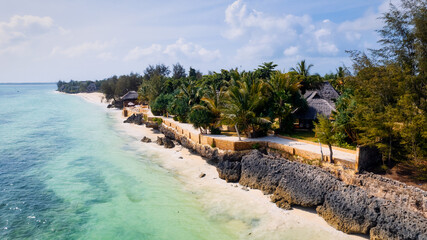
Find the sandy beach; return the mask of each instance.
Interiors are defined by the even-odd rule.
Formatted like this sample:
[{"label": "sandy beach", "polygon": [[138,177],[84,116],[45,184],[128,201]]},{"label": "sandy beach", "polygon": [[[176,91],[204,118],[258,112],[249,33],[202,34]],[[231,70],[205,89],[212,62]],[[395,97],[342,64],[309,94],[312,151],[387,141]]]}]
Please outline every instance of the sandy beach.
[{"label": "sandy beach", "polygon": [[[228,183],[219,178],[215,167],[207,163],[205,159],[192,153],[187,149],[179,145],[171,149],[166,149],[154,143],[158,136],[164,136],[144,126],[123,123],[124,118],[119,110],[106,108],[106,102],[102,93],[80,93],[75,95],[89,102],[103,107],[117,119],[117,129],[130,137],[138,147],[142,153],[149,151],[155,154],[159,165],[171,172],[182,184],[184,189],[192,193],[199,200],[203,207],[209,214],[229,216],[225,221],[229,221],[230,227],[236,227],[240,229],[245,229],[244,225],[252,226],[241,233],[242,237],[246,235],[245,239],[264,239],[265,235],[274,231],[285,231],[289,229],[310,229],[304,239],[309,239],[314,236],[328,239],[369,239],[365,236],[349,235],[339,231],[330,226],[312,209],[295,208],[291,210],[282,210],[270,201],[270,196],[264,194],[259,190],[247,188],[235,183]],[[151,138],[153,143],[143,143],[139,140],[145,136]],[[201,173],[207,174],[204,178],[199,177]],[[247,223],[249,218],[256,222]],[[288,235],[289,239],[296,239]]]}]

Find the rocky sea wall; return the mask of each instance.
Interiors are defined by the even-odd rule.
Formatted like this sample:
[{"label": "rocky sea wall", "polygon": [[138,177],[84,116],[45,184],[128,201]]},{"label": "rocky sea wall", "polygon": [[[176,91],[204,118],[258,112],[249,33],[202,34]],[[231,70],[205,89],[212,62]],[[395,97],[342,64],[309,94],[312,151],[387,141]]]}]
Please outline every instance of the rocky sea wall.
[{"label": "rocky sea wall", "polygon": [[266,194],[271,194],[271,200],[276,203],[279,208],[290,209],[294,205],[315,208],[318,214],[324,218],[328,223],[337,229],[347,233],[354,233],[369,234],[371,239],[420,239],[427,240],[427,220],[426,216],[427,202],[427,192],[374,174],[365,174],[353,175],[337,172],[330,172],[319,167],[274,157],[258,150],[233,152],[229,151],[222,151],[207,145],[198,144],[179,134],[175,130],[160,124],[159,129],[166,137],[174,140],[183,146],[206,158],[216,166],[220,177],[228,182],[238,182],[242,185],[262,191]]}]

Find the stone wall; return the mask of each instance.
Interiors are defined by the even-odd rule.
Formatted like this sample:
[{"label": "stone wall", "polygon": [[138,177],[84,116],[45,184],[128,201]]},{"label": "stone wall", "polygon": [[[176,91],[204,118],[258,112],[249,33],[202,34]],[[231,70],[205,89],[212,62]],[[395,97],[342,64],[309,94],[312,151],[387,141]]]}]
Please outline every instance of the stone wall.
[{"label": "stone wall", "polygon": [[[207,145],[218,148],[218,149],[228,151],[245,151],[260,148],[266,148],[271,149],[277,152],[282,152],[282,155],[288,156],[294,159],[298,157],[308,160],[317,160],[321,159],[321,154],[292,147],[272,142],[260,141],[233,141],[214,137],[188,131],[169,119],[161,118],[164,125],[183,137],[190,139],[193,143],[198,144]],[[344,160],[338,158],[334,158],[334,162],[339,165],[352,169],[356,169],[357,163]],[[356,153],[356,151],[334,147],[332,149],[352,153]],[[142,113],[148,121],[152,121],[153,117],[148,116],[147,113]],[[313,144],[312,142],[290,138],[289,139],[302,142]],[[329,161],[329,156],[323,156],[324,161]],[[289,138],[287,137],[279,136],[283,138]]]},{"label": "stone wall", "polygon": [[356,153],[356,157],[357,161],[356,162],[356,171],[359,172],[365,170],[370,170],[375,167],[381,164],[381,159],[382,157],[378,149],[374,147],[366,146],[359,146],[357,149]]}]

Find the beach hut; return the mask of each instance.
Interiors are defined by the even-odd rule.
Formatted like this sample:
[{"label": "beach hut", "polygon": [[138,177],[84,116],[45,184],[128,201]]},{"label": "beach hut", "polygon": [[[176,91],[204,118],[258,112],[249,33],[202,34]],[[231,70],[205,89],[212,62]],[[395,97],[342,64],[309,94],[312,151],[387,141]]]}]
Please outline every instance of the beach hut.
[{"label": "beach hut", "polygon": [[319,89],[309,90],[304,94],[304,98],[306,99],[308,107],[305,109],[298,109],[293,116],[297,119],[295,123],[295,127],[301,129],[309,129],[313,128],[313,121],[315,121],[318,113],[326,117],[330,117],[333,111],[336,111],[335,103],[339,96],[339,94],[332,86],[329,82],[323,82]]},{"label": "beach hut", "polygon": [[128,92],[120,98],[123,103],[123,108],[130,106],[134,106],[135,105],[138,98],[138,93],[135,91],[130,91]]}]

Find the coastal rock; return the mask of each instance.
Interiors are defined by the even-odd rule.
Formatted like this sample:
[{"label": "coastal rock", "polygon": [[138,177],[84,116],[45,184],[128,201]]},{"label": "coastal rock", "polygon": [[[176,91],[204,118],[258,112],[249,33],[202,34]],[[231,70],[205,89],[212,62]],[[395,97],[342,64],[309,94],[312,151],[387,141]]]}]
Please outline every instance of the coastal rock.
[{"label": "coastal rock", "polygon": [[361,233],[365,234],[369,232],[370,229],[376,225],[376,220],[380,214],[380,206],[385,203],[374,197],[369,197],[365,191],[355,186],[344,186],[338,190],[327,194],[324,203],[316,209],[318,214],[324,218],[328,223],[337,229],[347,233]]},{"label": "coastal rock", "polygon": [[247,186],[251,188],[259,189],[268,194],[273,193],[278,185],[279,181],[282,177],[283,161],[279,161],[273,158],[270,158],[257,150],[253,150],[248,154],[243,157],[241,163],[241,175],[239,183],[243,185]]},{"label": "coastal rock", "polygon": [[355,186],[348,185],[326,195],[324,204],[316,209],[318,214],[324,218],[329,224],[342,231],[348,233],[370,233],[371,239],[427,239],[427,219],[420,214],[412,212],[405,208],[394,204],[389,201],[368,195],[366,191]]},{"label": "coastal rock", "polygon": [[166,126],[162,125],[161,126],[160,124],[159,129],[166,137],[169,137],[167,138],[178,140],[176,139],[177,137],[177,136],[173,130],[169,130]]},{"label": "coastal rock", "polygon": [[271,200],[279,205],[283,205],[285,201],[290,204],[294,204],[306,207],[311,207],[319,205],[323,203],[326,193],[336,189],[343,184],[330,174],[316,167],[295,162],[291,162],[284,159],[279,159],[267,156],[256,150],[242,158],[242,168],[241,177],[239,183],[250,187],[259,189],[268,194],[274,193]]},{"label": "coastal rock", "polygon": [[144,122],[144,120],[142,114],[133,114],[125,120],[124,123],[133,123],[138,125],[142,125]]},{"label": "coastal rock", "polygon": [[163,145],[164,144],[163,139],[163,137],[157,137],[156,143],[159,145]]},{"label": "coastal rock", "polygon": [[217,166],[217,170],[220,178],[226,180],[226,182],[239,182],[241,170],[241,163],[239,162],[221,161],[223,162],[219,162]]},{"label": "coastal rock", "polygon": [[427,240],[427,219],[418,214],[396,205],[388,201],[388,204],[384,204],[380,206],[380,213],[381,213],[377,219],[377,226],[371,229],[370,232],[371,239],[410,239]]},{"label": "coastal rock", "polygon": [[107,108],[115,108],[122,109],[123,107],[123,102],[118,100],[113,100],[112,103],[107,105]]},{"label": "coastal rock", "polygon": [[292,208],[291,204],[278,195],[272,195],[271,197],[271,201],[275,203],[276,203],[276,205],[280,208],[284,209],[285,210],[291,210]]},{"label": "coastal rock", "polygon": [[210,146],[198,144],[197,143],[194,147],[196,152],[198,152],[201,156],[206,158],[212,161],[217,161],[219,156],[218,149],[215,149]]},{"label": "coastal rock", "polygon": [[275,171],[280,172],[282,177],[280,179],[277,187],[274,193],[276,199],[280,199],[287,201],[288,203],[307,207],[312,207],[317,206],[323,203],[327,193],[335,190],[343,185],[342,183],[330,174],[316,167],[295,162],[283,161],[281,168]]},{"label": "coastal rock", "polygon": [[141,142],[150,143],[152,140],[149,138],[145,136],[141,139]]},{"label": "coastal rock", "polygon": [[415,187],[406,185],[406,184],[375,174],[371,173],[365,173],[354,176],[347,181],[349,185],[350,184],[355,185],[365,190],[371,195],[388,200],[392,202],[397,205],[406,207],[411,210],[415,211],[422,214],[427,218],[427,192]]},{"label": "coastal rock", "polygon": [[215,164],[220,177],[228,182],[238,182],[242,185],[261,190],[266,194],[272,194],[271,199],[278,206],[285,209],[290,209],[292,205],[311,207],[317,206],[317,211],[329,224],[342,231],[349,233],[370,233],[371,239],[427,239],[426,232],[427,227],[426,218],[422,216],[427,205],[425,192],[379,176],[371,174],[352,175],[344,172],[329,172],[321,168],[287,160],[282,158],[265,155],[257,150],[246,152],[220,151],[209,146],[196,143],[167,126],[160,125],[159,129],[167,138],[175,140],[183,146],[207,158]]},{"label": "coastal rock", "polygon": [[147,122],[146,125],[147,129],[148,128],[158,129],[159,127],[157,123],[153,122]]},{"label": "coastal rock", "polygon": [[220,154],[219,155],[217,160],[220,162],[221,161],[231,161],[229,162],[237,161],[241,161],[243,157],[244,156],[252,152],[254,150],[245,150],[243,151],[225,151]]},{"label": "coastal rock", "polygon": [[162,141],[165,148],[174,148],[175,146],[175,145],[172,140],[167,137],[163,137],[165,138],[162,138]]}]

